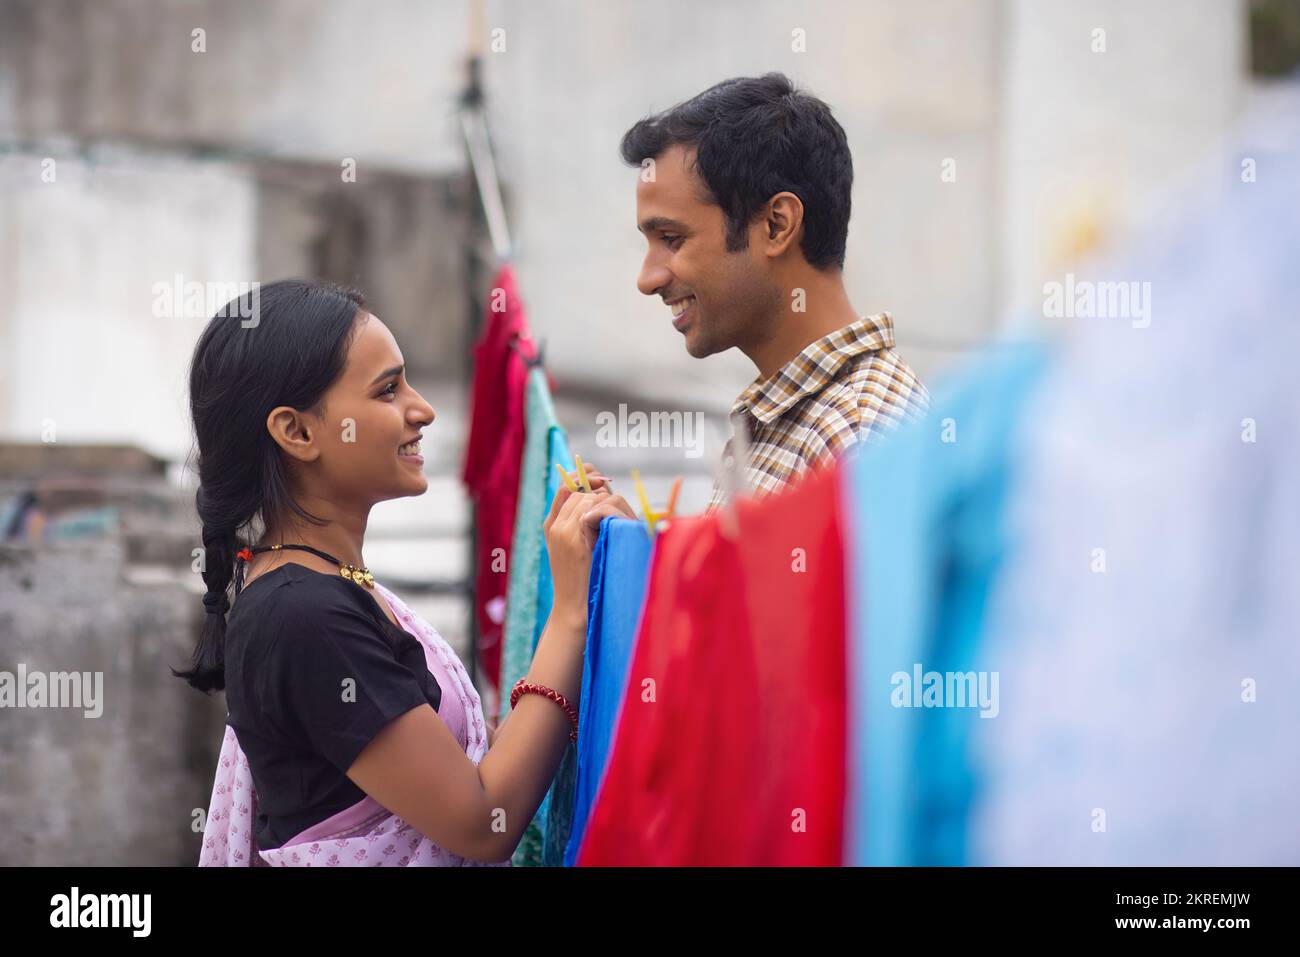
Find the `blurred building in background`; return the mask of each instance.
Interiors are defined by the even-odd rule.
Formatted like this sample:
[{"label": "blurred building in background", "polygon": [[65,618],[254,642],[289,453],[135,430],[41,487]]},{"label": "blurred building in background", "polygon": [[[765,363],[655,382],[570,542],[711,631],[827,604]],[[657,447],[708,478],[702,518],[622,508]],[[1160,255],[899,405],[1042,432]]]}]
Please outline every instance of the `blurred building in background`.
[{"label": "blurred building in background", "polygon": [[[618,159],[618,140],[631,123],[728,77],[781,70],[830,104],[847,132],[856,167],[846,278],[858,310],[894,314],[900,353],[927,379],[988,337],[1022,305],[1040,300],[1043,282],[1135,223],[1166,183],[1208,152],[1294,51],[1287,4],[1234,0],[846,0],[623,3],[429,0],[0,0],[0,521],[0,668],[57,666],[52,647],[106,663],[130,704],[63,729],[22,714],[0,716],[0,863],[193,863],[198,853],[188,809],[205,807],[224,709],[165,673],[187,659],[203,613],[191,550],[201,545],[194,515],[186,384],[190,352],[212,310],[192,307],[180,290],[315,275],[359,286],[399,340],[413,381],[439,412],[424,441],[429,494],[376,507],[366,548],[368,563],[466,654],[469,509],[457,479],[466,431],[469,355],[492,262],[457,115],[470,52],[480,54],[487,111],[522,290],[574,449],[618,479],[640,467],[655,497],[684,474],[684,510],[703,507],[727,427],[724,413],[754,373],[743,355],[690,359],[663,305],[634,286],[645,245],[634,225],[635,174]],[[702,456],[677,448],[601,448],[596,440],[598,414],[632,410],[701,412],[708,424]],[[57,635],[43,608],[89,605],[79,632]],[[155,806],[159,781],[174,782],[179,813]]]}]

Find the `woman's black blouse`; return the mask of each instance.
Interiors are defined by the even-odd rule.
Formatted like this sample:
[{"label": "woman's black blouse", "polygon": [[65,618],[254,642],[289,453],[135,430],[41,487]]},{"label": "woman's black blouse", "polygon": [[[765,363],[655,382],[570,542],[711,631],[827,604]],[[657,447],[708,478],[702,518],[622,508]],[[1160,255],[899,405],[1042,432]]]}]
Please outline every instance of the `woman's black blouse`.
[{"label": "woman's black blouse", "polygon": [[259,848],[276,848],[298,833],[361,801],[367,795],[344,774],[359,754],[389,721],[424,703],[438,710],[442,691],[427,667],[422,643],[389,620],[370,591],[356,583],[290,562],[255,578],[237,596],[228,617],[225,650],[227,719],[248,759],[259,803],[254,827]]}]

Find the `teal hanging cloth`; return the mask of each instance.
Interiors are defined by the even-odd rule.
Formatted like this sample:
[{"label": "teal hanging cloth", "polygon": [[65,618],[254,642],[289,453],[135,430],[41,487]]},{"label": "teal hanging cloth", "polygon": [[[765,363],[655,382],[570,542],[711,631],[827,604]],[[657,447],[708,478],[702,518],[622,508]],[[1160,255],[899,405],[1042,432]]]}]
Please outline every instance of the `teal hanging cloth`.
[{"label": "teal hanging cloth", "polygon": [[[535,648],[551,609],[553,590],[542,528],[556,489],[556,462],[572,470],[566,435],[557,420],[545,371],[538,363],[530,369],[526,389],[524,450],[508,578],[505,635],[501,673],[501,721],[510,711],[509,697],[513,686],[527,674]],[[542,849],[550,797],[549,792],[520,842],[512,859],[515,866],[539,866],[542,862]]]},{"label": "teal hanging cloth", "polygon": [[[577,757],[576,744],[569,742],[552,785],[534,818],[544,836],[541,854],[541,866],[562,866],[565,846],[568,839],[577,773]],[[557,463],[570,472],[574,467],[564,430],[556,426],[550,429],[546,495],[547,508],[557,492],[560,482]],[[548,553],[543,540],[539,576],[536,623],[533,638],[534,653],[551,610],[554,596]]]},{"label": "teal hanging cloth", "polygon": [[554,463],[559,462],[569,469],[574,468],[568,455],[567,438],[556,417],[545,372],[539,365],[530,369],[525,391],[525,441],[510,565],[508,570],[507,605],[500,691],[501,699],[499,718],[503,720],[510,713],[509,694],[515,683],[526,675],[539,637],[551,607],[552,587],[544,540],[543,525],[556,488]]},{"label": "teal hanging cloth", "polygon": [[[573,471],[575,466],[570,453],[565,431],[559,425],[552,425],[549,429],[549,455],[546,474],[545,506],[542,513],[544,519],[557,492],[561,481],[556,465],[560,465],[567,471]],[[537,614],[532,640],[532,650],[530,654],[535,652],[552,607],[554,595],[549,556],[543,535],[538,581]]]}]

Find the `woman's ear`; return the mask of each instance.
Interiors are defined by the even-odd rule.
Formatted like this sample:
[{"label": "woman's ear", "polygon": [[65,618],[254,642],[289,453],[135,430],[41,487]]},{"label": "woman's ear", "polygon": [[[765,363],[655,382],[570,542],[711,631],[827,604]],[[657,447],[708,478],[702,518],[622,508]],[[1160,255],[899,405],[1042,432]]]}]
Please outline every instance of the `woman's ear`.
[{"label": "woman's ear", "polygon": [[267,429],[272,438],[287,454],[300,461],[314,461],[320,453],[314,441],[314,436],[302,413],[288,406],[279,406],[267,415]]}]

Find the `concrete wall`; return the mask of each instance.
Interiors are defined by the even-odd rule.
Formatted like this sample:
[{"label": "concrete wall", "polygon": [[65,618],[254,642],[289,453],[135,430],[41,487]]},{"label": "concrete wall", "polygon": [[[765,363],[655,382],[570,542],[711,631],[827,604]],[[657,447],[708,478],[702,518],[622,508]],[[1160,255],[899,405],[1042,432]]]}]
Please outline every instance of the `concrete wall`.
[{"label": "concrete wall", "polygon": [[[464,2],[430,3],[425,0],[333,0],[93,0],[5,0],[0,7],[0,134],[27,139],[65,137],[121,139],[160,146],[230,150],[338,165],[342,157],[355,158],[360,166],[436,175],[460,168],[462,156],[452,104],[460,85],[468,6]],[[193,30],[204,29],[205,53],[194,50]]]},{"label": "concrete wall", "polygon": [[1221,150],[1223,134],[1243,111],[1249,92],[1246,7],[1236,0],[1187,0],[1177,3],[1098,0],[1084,5],[1058,0],[1014,0],[1009,13],[1016,27],[1006,62],[1002,268],[998,299],[1000,318],[1023,304],[1041,307],[1043,281],[1060,276],[1080,256],[1103,248],[1160,202],[1168,186],[1204,156]]},{"label": "concrete wall", "polygon": [[[55,441],[132,441],[172,457],[188,451],[187,361],[205,317],[155,313],[154,282],[171,283],[177,273],[189,279],[247,282],[255,279],[256,191],[247,174],[233,164],[217,161],[199,163],[116,151],[86,157],[54,151],[0,156],[0,182],[6,198],[0,237],[0,282],[8,292],[0,300],[0,361],[6,373],[0,387],[0,428],[6,436],[34,441]],[[42,162],[53,159],[54,182],[42,182]]]},{"label": "concrete wall", "polygon": [[[889,309],[896,317],[901,350],[923,368],[935,368],[953,344],[975,338],[990,326],[995,276],[992,237],[997,234],[996,151],[1000,102],[999,67],[1006,31],[1001,0],[926,0],[920,3],[858,2],[793,4],[771,0],[725,0],[708,4],[492,4],[489,25],[505,28],[506,51],[486,53],[497,138],[514,201],[512,206],[523,285],[538,324],[551,337],[556,372],[612,385],[633,382],[649,395],[687,397],[707,412],[723,411],[753,376],[753,365],[737,353],[696,361],[688,357],[663,305],[639,294],[634,283],[646,246],[635,224],[635,171],[624,166],[617,153],[620,136],[633,122],[731,76],[781,70],[831,104],[855,154],[855,184],[846,276],[853,300],[862,313]],[[959,186],[940,183],[940,163],[961,156]],[[803,30],[804,52],[792,50],[796,30]]]},{"label": "concrete wall", "polygon": [[[95,708],[4,708],[0,724],[0,865],[191,865],[197,861],[201,834],[193,829],[195,808],[207,808],[225,713],[223,696],[205,697],[168,672],[187,665],[203,621],[201,576],[191,570],[191,549],[200,544],[191,498],[171,487],[163,475],[165,463],[126,448],[76,448],[69,444],[16,446],[0,443],[0,504],[17,491],[34,490],[42,517],[63,530],[42,540],[0,541],[0,671],[99,673],[99,699]],[[66,519],[80,509],[111,513],[112,520],[73,533]]]},{"label": "concrete wall", "polygon": [[[211,312],[191,310],[184,298],[158,294],[177,283],[236,284],[307,274],[362,286],[373,310],[393,329],[413,373],[458,386],[464,381],[467,290],[463,280],[466,191],[451,180],[375,171],[347,184],[329,167],[272,161],[191,160],[152,150],[97,148],[81,153],[58,149],[0,155],[0,186],[6,198],[0,228],[0,280],[7,291],[0,308],[0,434],[29,441],[130,441],[179,461],[191,449],[187,362]],[[42,180],[52,162],[53,182]]]},{"label": "concrete wall", "polygon": [[[846,281],[859,310],[894,312],[901,351],[928,378],[988,333],[1045,270],[1130,218],[1168,175],[1210,142],[1236,114],[1244,85],[1244,6],[1239,0],[1040,1],[947,0],[785,3],[775,0],[625,4],[496,0],[476,25],[525,298],[559,383],[721,413],[754,372],[738,353],[696,362],[687,356],[662,307],[634,289],[644,243],[633,227],[635,174],[617,158],[617,140],[631,122],[728,76],[781,69],[831,103],[849,135],[857,169]],[[29,163],[60,141],[126,140],[189,165],[178,177],[214,176],[213,192],[176,181],[170,193],[152,159],[99,179],[115,192],[72,192],[62,201],[30,192],[47,188],[5,166],[3,190],[17,209],[0,232],[24,248],[3,267],[43,317],[83,313],[128,276],[129,262],[149,263],[147,278],[210,266],[264,279],[321,265],[310,253],[326,222],[346,248],[348,223],[370,215],[380,239],[352,250],[378,304],[393,303],[428,371],[448,375],[438,359],[463,356],[466,279],[456,254],[465,230],[447,217],[467,210],[455,106],[469,30],[469,4],[206,0],[84,3],[0,2],[0,141],[23,144]],[[31,428],[34,401],[11,386],[0,393],[0,428]],[[348,156],[358,160],[357,188],[329,195],[315,188]],[[443,182],[426,190],[366,189],[395,170]],[[82,266],[57,276],[41,261],[56,234]],[[23,348],[47,348],[25,317],[9,335]],[[115,331],[125,357],[152,352]],[[1107,29],[1108,50],[1093,54],[1091,30]],[[206,29],[207,53],[192,52],[191,29]],[[231,164],[247,162],[246,183],[229,182]],[[96,248],[112,234],[120,262]],[[271,192],[261,171],[274,168],[280,188]],[[955,183],[940,177],[948,159],[955,161]],[[424,327],[407,319],[427,303]],[[43,292],[67,287],[57,304]],[[223,231],[212,235],[214,202]]]}]

